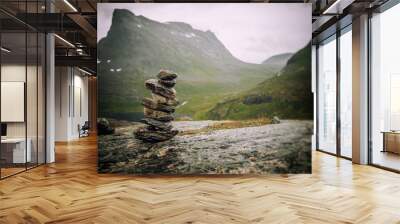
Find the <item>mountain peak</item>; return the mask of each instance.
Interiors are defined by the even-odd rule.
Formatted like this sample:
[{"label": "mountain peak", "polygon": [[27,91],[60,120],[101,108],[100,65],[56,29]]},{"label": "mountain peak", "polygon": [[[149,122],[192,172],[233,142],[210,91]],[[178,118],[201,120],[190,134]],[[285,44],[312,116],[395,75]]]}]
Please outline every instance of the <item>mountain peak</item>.
[{"label": "mountain peak", "polygon": [[165,23],[167,24],[179,27],[183,29],[192,30],[193,28],[190,24],[182,22],[171,21],[173,22],[169,22]]},{"label": "mountain peak", "polygon": [[114,9],[113,14],[113,19],[114,17],[123,16],[135,16],[135,14],[129,10],[125,9]]}]

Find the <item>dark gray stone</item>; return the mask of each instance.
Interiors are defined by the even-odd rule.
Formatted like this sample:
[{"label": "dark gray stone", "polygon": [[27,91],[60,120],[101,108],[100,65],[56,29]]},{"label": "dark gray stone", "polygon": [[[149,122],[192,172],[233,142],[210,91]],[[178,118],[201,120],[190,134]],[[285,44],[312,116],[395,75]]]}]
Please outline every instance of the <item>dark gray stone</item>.
[{"label": "dark gray stone", "polygon": [[177,74],[167,70],[161,70],[157,76],[159,79],[164,80],[172,80],[177,78]]},{"label": "dark gray stone", "polygon": [[113,134],[115,131],[116,130],[112,127],[111,126],[109,122],[106,118],[99,118],[97,121],[97,134],[100,135],[106,135]]},{"label": "dark gray stone", "polygon": [[142,122],[153,127],[157,129],[162,130],[170,131],[172,129],[172,125],[169,123],[167,123],[150,118],[143,118],[145,119],[141,119],[141,123]]},{"label": "dark gray stone", "polygon": [[176,91],[172,88],[166,88],[166,87],[159,84],[157,79],[148,79],[150,80],[146,80],[145,85],[146,88],[150,90],[154,93],[165,97],[169,99],[175,99],[176,95]]},{"label": "dark gray stone", "polygon": [[160,142],[168,140],[172,138],[180,132],[177,130],[166,131],[160,130],[152,130],[147,127],[140,127],[142,128],[138,128],[134,133],[135,137],[145,142],[154,143]]},{"label": "dark gray stone", "polygon": [[170,99],[163,96],[157,95],[159,94],[152,93],[152,97],[153,101],[170,106],[175,106],[179,105],[179,101],[175,99]]},{"label": "dark gray stone", "polygon": [[169,122],[174,120],[174,116],[170,115],[162,116],[146,115],[143,116],[146,118],[152,119],[162,122]]},{"label": "dark gray stone", "polygon": [[173,88],[175,86],[176,82],[175,78],[174,80],[163,80],[161,79],[157,81],[163,86],[169,88]]},{"label": "dark gray stone", "polygon": [[154,110],[160,111],[168,113],[172,113],[176,111],[175,110],[173,106],[169,106],[164,104],[158,103],[154,101],[151,99],[147,98],[143,98],[142,103],[142,105],[146,107],[147,108]]}]

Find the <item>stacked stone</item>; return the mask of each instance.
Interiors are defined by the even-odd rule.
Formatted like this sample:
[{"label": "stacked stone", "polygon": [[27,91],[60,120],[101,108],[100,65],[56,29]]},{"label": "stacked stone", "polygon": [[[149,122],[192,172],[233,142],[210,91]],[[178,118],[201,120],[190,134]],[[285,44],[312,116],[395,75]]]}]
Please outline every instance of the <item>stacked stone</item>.
[{"label": "stacked stone", "polygon": [[144,141],[154,143],[169,140],[179,133],[178,131],[173,129],[171,123],[174,119],[173,115],[175,108],[179,103],[176,99],[176,92],[174,88],[176,82],[177,74],[162,69],[157,76],[158,79],[150,79],[145,82],[145,87],[152,92],[152,98],[143,98],[142,104],[144,107],[144,119],[140,120],[147,126],[139,128],[135,133],[135,137]]}]

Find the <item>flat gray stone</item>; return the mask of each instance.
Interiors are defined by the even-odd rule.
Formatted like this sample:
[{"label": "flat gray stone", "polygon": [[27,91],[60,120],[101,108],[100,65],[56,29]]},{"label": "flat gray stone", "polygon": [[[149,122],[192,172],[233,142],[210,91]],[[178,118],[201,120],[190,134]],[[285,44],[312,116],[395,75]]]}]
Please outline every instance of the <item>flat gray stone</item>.
[{"label": "flat gray stone", "polygon": [[159,79],[164,80],[172,80],[177,78],[177,74],[167,70],[160,70],[160,71],[157,76]]},{"label": "flat gray stone", "polygon": [[175,78],[174,80],[163,80],[161,79],[157,81],[163,86],[169,88],[173,88],[175,86],[176,82]]},{"label": "flat gray stone", "polygon": [[170,106],[175,106],[179,105],[179,101],[175,99],[170,99],[163,96],[157,95],[159,94],[152,93],[152,97],[153,101]]},{"label": "flat gray stone", "polygon": [[163,130],[170,131],[172,129],[172,125],[168,122],[164,122],[160,121],[150,118],[143,118],[142,120],[141,118],[141,122],[151,126],[158,130]]},{"label": "flat gray stone", "polygon": [[176,91],[172,88],[168,88],[159,84],[157,79],[150,79],[145,81],[145,87],[150,90],[154,93],[165,97],[171,99],[175,99],[176,95]]},{"label": "flat gray stone", "polygon": [[143,106],[150,109],[158,111],[166,112],[167,113],[171,113],[175,112],[175,108],[172,106],[167,105],[159,103],[156,102],[151,99],[147,98],[143,98],[142,103]]},{"label": "flat gray stone", "polygon": [[145,118],[153,119],[161,122],[170,122],[174,120],[174,116],[170,115],[162,116],[156,116],[148,115],[144,115]]},{"label": "flat gray stone", "polygon": [[138,128],[134,133],[135,137],[145,142],[154,143],[165,141],[166,141],[172,138],[180,132],[177,130],[166,131],[158,130],[150,130],[146,127],[140,127],[142,128]]}]

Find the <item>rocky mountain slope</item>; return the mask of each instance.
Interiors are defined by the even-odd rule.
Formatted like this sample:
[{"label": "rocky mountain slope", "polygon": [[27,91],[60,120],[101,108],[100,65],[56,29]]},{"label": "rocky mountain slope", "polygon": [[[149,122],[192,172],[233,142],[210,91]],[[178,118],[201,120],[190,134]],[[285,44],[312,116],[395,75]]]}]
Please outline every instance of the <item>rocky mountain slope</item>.
[{"label": "rocky mountain slope", "polygon": [[283,53],[285,54],[281,54],[275,55],[262,62],[262,64],[267,64],[271,66],[275,66],[276,68],[280,70],[281,69],[285,66],[288,61],[293,55],[293,53]]},{"label": "rocky mountain slope", "polygon": [[98,73],[100,116],[120,118],[133,118],[140,116],[142,108],[139,101],[145,94],[143,83],[147,79],[155,76],[161,68],[177,72],[180,76],[176,87],[181,101],[186,103],[178,108],[177,114],[195,117],[197,113],[207,110],[224,95],[243,90],[248,89],[276,73],[277,68],[268,64],[254,64],[246,63],[234,57],[216,36],[213,32],[194,29],[191,25],[180,22],[161,23],[133,13],[123,9],[116,9],[113,14],[112,24],[107,36],[98,42]]},{"label": "rocky mountain slope", "polygon": [[223,119],[243,119],[256,118],[261,116],[270,117],[277,116],[286,119],[312,119],[313,115],[313,98],[311,90],[311,47],[308,45],[296,53],[289,59],[285,67],[273,77],[265,80],[252,89],[244,92],[219,103],[207,113],[207,118],[216,120]]}]

